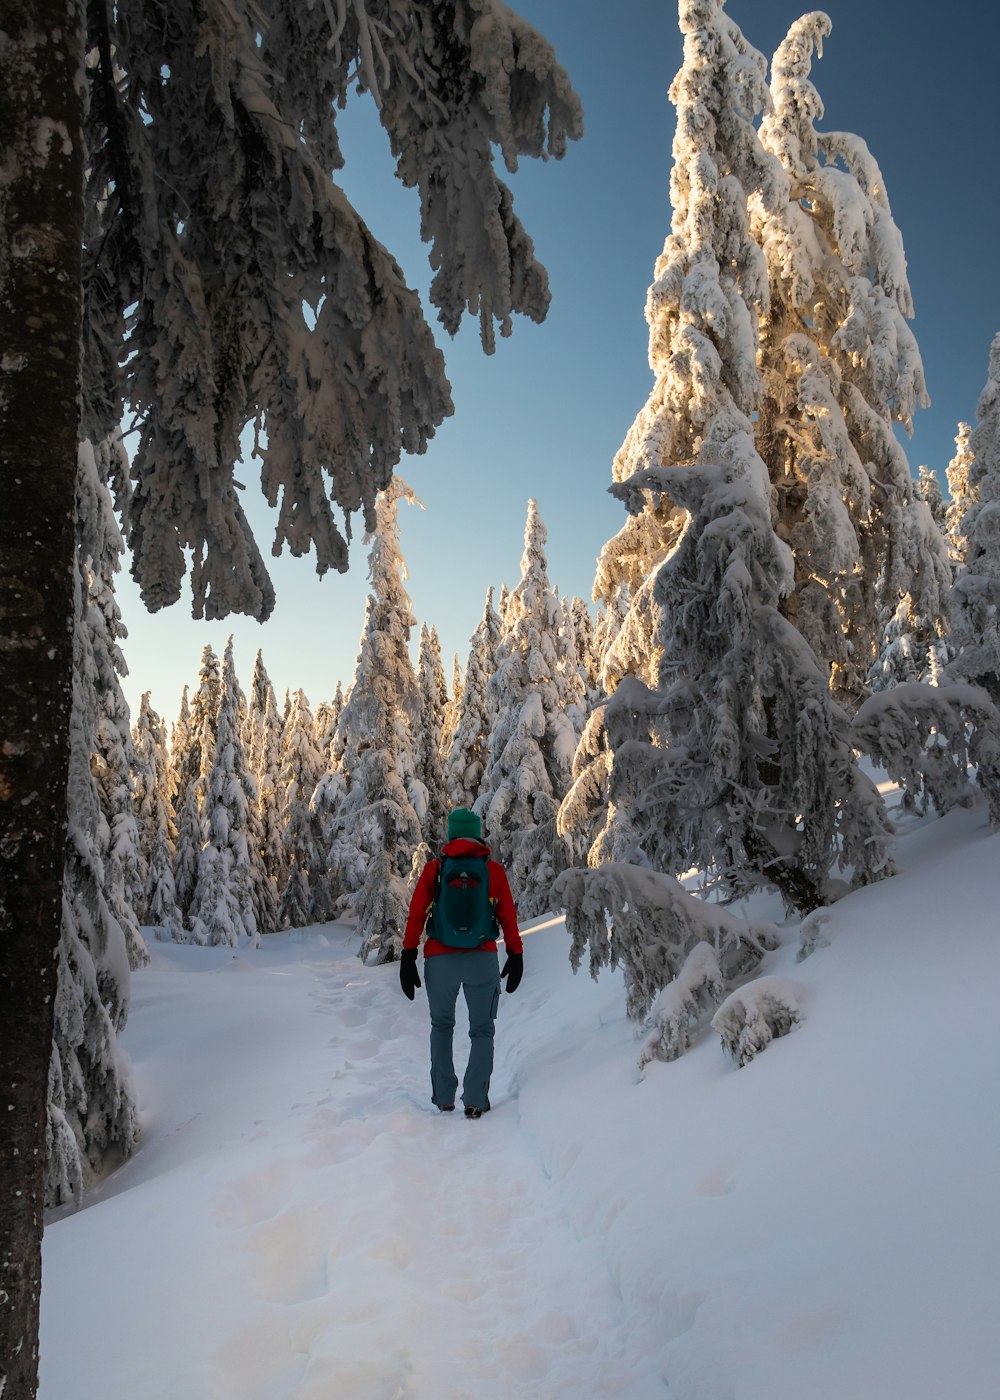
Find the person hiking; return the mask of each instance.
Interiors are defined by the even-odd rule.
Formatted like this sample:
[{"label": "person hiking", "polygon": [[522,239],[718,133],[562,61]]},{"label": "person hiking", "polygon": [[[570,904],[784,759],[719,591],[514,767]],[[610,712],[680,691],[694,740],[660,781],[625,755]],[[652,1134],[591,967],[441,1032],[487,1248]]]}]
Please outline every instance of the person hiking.
[{"label": "person hiking", "polygon": [[[447,840],[439,856],[425,863],[411,898],[400,960],[400,984],[410,1001],[422,984],[416,968],[420,937],[427,926],[424,948],[424,973],[431,1024],[430,1044],[432,1101],[443,1112],[453,1111],[458,1081],[452,1057],[457,994],[463,990],[469,1013],[470,1052],[463,1082],[465,1117],[476,1120],[490,1109],[489,1087],[493,1066],[495,1022],[502,978],[506,978],[506,992],[513,993],[522,979],[523,956],[515,906],[504,867],[491,859],[489,847],[483,842],[480,817],[468,808],[457,808],[448,815]],[[500,971],[496,941],[498,925],[503,934],[507,957]]]}]

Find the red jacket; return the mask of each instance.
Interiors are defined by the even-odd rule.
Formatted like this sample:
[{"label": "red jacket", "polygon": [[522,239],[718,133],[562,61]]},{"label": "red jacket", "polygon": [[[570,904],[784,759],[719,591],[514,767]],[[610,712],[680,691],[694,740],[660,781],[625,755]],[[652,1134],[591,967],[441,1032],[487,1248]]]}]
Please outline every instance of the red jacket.
[{"label": "red jacket", "polygon": [[[516,910],[506,874],[502,866],[488,859],[489,893],[508,953],[522,953],[522,943],[518,928]],[[421,873],[411,899],[403,940],[404,949],[417,948],[432,905],[436,879],[441,862],[435,858],[426,863]],[[489,848],[483,842],[470,838],[460,837],[449,842],[441,849],[444,856],[476,855],[489,857]],[[425,958],[437,954],[457,951],[428,935],[423,950]],[[480,945],[482,949],[496,951],[497,945],[493,939]]]}]

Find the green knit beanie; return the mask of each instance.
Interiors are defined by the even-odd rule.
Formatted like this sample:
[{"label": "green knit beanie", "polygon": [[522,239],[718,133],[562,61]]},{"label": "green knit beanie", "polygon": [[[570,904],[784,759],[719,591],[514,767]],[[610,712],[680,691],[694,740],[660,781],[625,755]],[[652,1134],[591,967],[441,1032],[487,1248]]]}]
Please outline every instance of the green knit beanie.
[{"label": "green knit beanie", "polygon": [[482,839],[482,829],[479,815],[467,808],[459,808],[454,810],[449,814],[447,827],[448,839],[463,838]]}]

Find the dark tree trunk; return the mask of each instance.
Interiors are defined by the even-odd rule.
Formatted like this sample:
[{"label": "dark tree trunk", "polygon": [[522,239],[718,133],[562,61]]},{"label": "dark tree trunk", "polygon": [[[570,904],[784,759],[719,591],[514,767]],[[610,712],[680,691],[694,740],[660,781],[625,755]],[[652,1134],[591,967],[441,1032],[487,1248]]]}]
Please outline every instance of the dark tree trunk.
[{"label": "dark tree trunk", "polygon": [[0,471],[0,1049],[0,1390],[5,1400],[29,1400],[36,1395],[47,1097],[61,912],[72,665],[74,487],[79,415],[81,305],[83,46],[81,5],[74,0],[5,0],[0,50]]}]

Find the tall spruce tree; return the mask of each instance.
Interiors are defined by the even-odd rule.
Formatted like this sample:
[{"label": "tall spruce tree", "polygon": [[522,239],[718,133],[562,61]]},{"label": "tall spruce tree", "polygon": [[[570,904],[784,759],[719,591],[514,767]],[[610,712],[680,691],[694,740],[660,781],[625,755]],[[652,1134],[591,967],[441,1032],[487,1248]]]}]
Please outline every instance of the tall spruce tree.
[{"label": "tall spruce tree", "polygon": [[341,742],[340,719],[345,704],[342,684],[338,682],[333,700],[328,704],[328,717],[323,730],[328,742],[319,749],[326,765],[313,792],[310,807],[316,843],[323,872],[320,886],[311,890],[313,916],[318,921],[323,921],[335,915],[343,893],[337,871],[330,865],[329,854],[336,834],[338,814],[346,789]]},{"label": "tall spruce tree", "polygon": [[966,541],[963,565],[958,574],[952,594],[953,642],[958,654],[949,669],[952,675],[975,682],[986,690],[995,704],[1000,703],[1000,332],[991,344],[987,379],[977,405],[977,423],[968,441],[973,460],[968,464],[965,508],[959,528]]},{"label": "tall spruce tree", "polygon": [[441,738],[441,753],[443,766],[447,769],[453,740],[459,717],[460,708],[465,681],[458,654],[453,655],[451,690],[445,707]]},{"label": "tall spruce tree", "polygon": [[218,657],[210,645],[205,645],[202,652],[198,686],[189,706],[185,728],[186,747],[176,755],[176,824],[177,830],[175,880],[178,903],[187,924],[197,883],[201,853],[206,840],[205,810],[208,774],[214,756],[221,682]]},{"label": "tall spruce tree", "polygon": [[498,714],[496,693],[489,690],[489,682],[497,668],[501,629],[499,617],[493,606],[493,587],[487,593],[482,618],[470,641],[470,649],[445,774],[450,807],[472,808],[478,798],[489,755],[490,738]]},{"label": "tall spruce tree", "polygon": [[559,805],[569,787],[577,737],[566,711],[566,676],[559,632],[562,611],[560,601],[549,583],[545,553],[546,532],[534,499],[528,505],[520,579],[507,601],[507,629],[499,644],[496,671],[487,685],[497,717],[489,738],[489,755],[475,809],[482,816],[486,835],[496,858],[506,867],[520,914],[531,917],[547,910],[552,882],[565,865],[565,849],[555,826]]},{"label": "tall spruce tree", "polygon": [[945,542],[919,498],[893,424],[910,431],[913,413],[928,402],[919,350],[907,323],[914,313],[901,236],[892,216],[882,172],[862,138],[849,133],[816,131],[824,107],[810,76],[813,55],[832,28],[827,16],[816,11],[795,22],[771,62],[771,102],[760,125],[763,144],[779,161],[788,187],[778,206],[756,191],[752,202],[753,228],[766,253],[771,296],[761,329],[763,396],[756,438],[775,493],[776,530],[793,552],[794,582],[780,606],[830,671],[833,694],[853,709],[863,699],[890,620],[903,601],[903,629],[919,637],[922,650],[943,631],[950,577]]},{"label": "tall spruce tree", "polygon": [[968,546],[968,539],[963,523],[970,503],[969,498],[970,488],[969,477],[974,458],[971,446],[971,426],[964,422],[960,422],[955,440],[956,450],[946,470],[950,499],[946,508],[945,525],[953,570],[956,574],[965,563]]},{"label": "tall spruce tree", "polygon": [[420,695],[407,645],[415,621],[405,585],[405,566],[399,544],[398,503],[417,499],[399,478],[378,500],[377,528],[370,537],[369,571],[371,584],[352,687],[342,712],[337,746],[342,753],[347,789],[340,805],[329,862],[344,892],[346,908],[358,917],[361,959],[392,961],[399,951],[408,906],[406,882],[422,834],[415,806],[424,802],[424,790],[415,775],[413,726],[420,712]]},{"label": "tall spruce tree", "polygon": [[175,849],[174,835],[171,772],[164,723],[153,708],[148,690],[141,698],[139,715],[133,732],[136,779],[136,811],[140,832],[143,879],[143,901],[139,912],[142,921],[153,927],[159,936],[173,941],[181,938],[182,920],[177,906],[173,869]]},{"label": "tall spruce tree", "polygon": [[276,899],[278,888],[284,884],[286,855],[279,789],[279,776],[282,748],[282,720],[278,713],[274,690],[259,650],[256,655],[247,710],[246,743],[248,767],[257,784],[257,808],[260,830],[259,837],[264,866]]},{"label": "tall spruce tree", "polygon": [[205,840],[199,857],[197,878],[190,910],[191,941],[198,944],[237,946],[245,936],[255,947],[259,940],[256,887],[264,873],[256,827],[257,786],[249,770],[242,737],[244,700],[235,670],[231,636],[225,649],[215,724],[214,748],[205,775],[203,813]]},{"label": "tall spruce tree", "polygon": [[442,749],[448,697],[441,657],[440,642],[436,631],[421,624],[418,652],[417,681],[419,696],[419,707],[414,730],[414,762],[416,779],[426,788],[426,810],[418,812],[423,838],[433,850],[438,850],[446,838],[447,799]]},{"label": "tall spruce tree", "polygon": [[124,923],[121,915],[127,899],[122,862],[114,858],[115,835],[102,802],[102,783],[108,787],[108,755],[121,748],[121,734],[111,735],[108,715],[127,714],[118,684],[119,658],[108,566],[121,547],[107,483],[122,461],[109,443],[96,450],[86,442],[80,446],[77,497],[77,617],[74,636],[74,694],[68,802],[69,826],[64,872],[62,922],[49,1083],[49,1122],[46,1161],[46,1198],[50,1205],[79,1199],[84,1185],[129,1152],[138,1128],[132,1085],[116,1040],[128,1016],[130,964],[148,959],[132,909]]},{"label": "tall spruce tree", "polygon": [[[622,570],[622,535],[613,543],[603,579],[619,576],[631,597],[614,670],[628,669],[606,705],[604,724],[612,756],[607,823],[596,844],[600,858],[648,865],[675,876],[696,865],[721,892],[737,895],[770,883],[803,912],[827,899],[829,871],[839,864],[859,883],[888,870],[886,823],[877,790],[856,768],[846,716],[831,700],[826,675],[805,640],[780,610],[795,580],[792,553],[771,527],[771,482],[753,436],[764,393],[757,368],[758,327],[770,304],[766,264],[750,229],[748,199],[771,217],[787,205],[787,180],[775,156],[762,148],[752,118],[767,107],[766,65],[715,0],[680,5],[685,59],[670,91],[678,112],[671,183],[673,221],[647,302],[654,388],[615,461],[615,491],[636,519],[639,544],[661,560],[649,579]],[[613,898],[641,900],[642,880],[630,891],[626,866]],[[650,655],[656,659],[657,684],[648,686]],[[593,731],[587,738],[596,759],[601,748]],[[630,546],[627,557],[639,564],[642,550]]]},{"label": "tall spruce tree", "polygon": [[93,740],[92,768],[109,835],[103,853],[105,894],[124,933],[131,968],[147,964],[148,954],[139,929],[136,908],[142,898],[140,839],[134,806],[133,777],[134,762],[129,710],[119,682],[129,672],[120,645],[127,635],[114,593],[114,580],[124,548],[113,510],[112,490],[121,508],[128,498],[127,459],[119,432],[95,449],[88,442],[81,445],[77,505],[77,532],[87,574],[87,597],[82,619],[90,634],[90,668],[87,678],[97,696],[97,714]]},{"label": "tall spruce tree", "polygon": [[[300,927],[314,921],[314,887],[323,881],[326,864],[323,853],[317,846],[312,807],[313,796],[324,771],[323,758],[314,740],[314,717],[304,692],[299,688],[291,698],[291,708],[283,729],[281,762],[278,779],[285,844],[285,881],[280,893],[278,916],[281,927]],[[320,894],[321,918],[326,918],[325,898]]]}]

